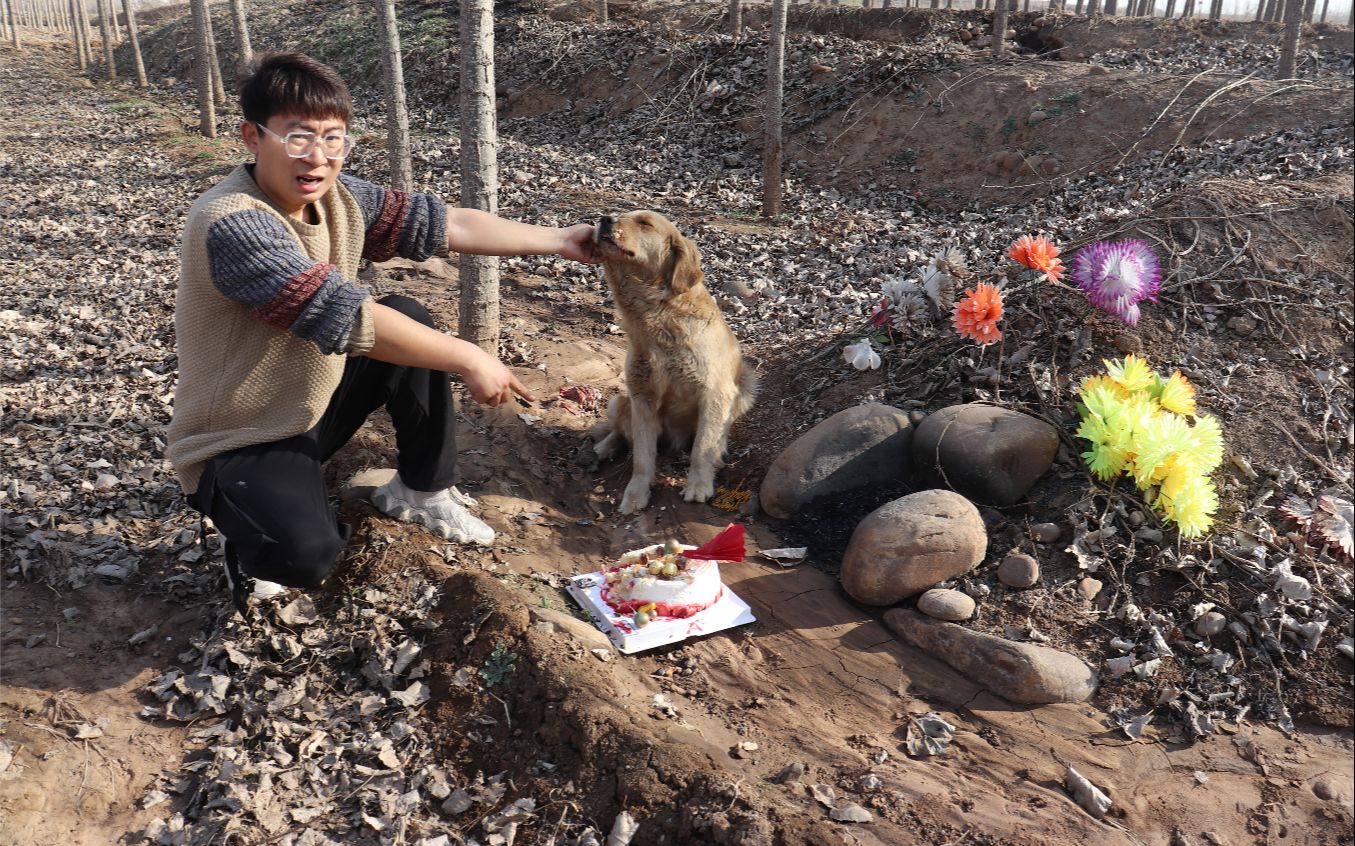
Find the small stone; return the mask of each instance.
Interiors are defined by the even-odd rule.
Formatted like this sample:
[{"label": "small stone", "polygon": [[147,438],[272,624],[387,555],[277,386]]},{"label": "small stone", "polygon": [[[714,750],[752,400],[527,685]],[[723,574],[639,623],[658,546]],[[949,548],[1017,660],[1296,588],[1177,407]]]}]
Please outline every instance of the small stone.
[{"label": "small stone", "polygon": [[1329,801],[1338,797],[1338,792],[1335,786],[1327,779],[1316,779],[1311,786],[1311,790],[1316,797],[1325,801]]},{"label": "small stone", "polygon": [[1060,525],[1056,523],[1037,523],[1031,525],[1029,529],[1029,534],[1032,539],[1039,543],[1053,543],[1058,541],[1062,533],[1062,529]]},{"label": "small stone", "polygon": [[1228,328],[1240,335],[1247,336],[1253,333],[1256,329],[1258,325],[1256,320],[1247,315],[1237,315],[1230,319],[1227,324]]},{"label": "small stone", "polygon": [[805,764],[800,762],[793,762],[782,769],[780,773],[773,778],[774,782],[781,784],[798,782],[803,777],[805,770]]},{"label": "small stone", "polygon": [[1109,69],[1103,66],[1097,65],[1091,65],[1089,69],[1089,75],[1106,75],[1110,73]]},{"label": "small stone", "polygon": [[954,622],[967,620],[973,616],[976,605],[973,599],[960,591],[945,589],[934,589],[926,591],[919,599],[917,606],[920,611],[934,618]]},{"label": "small stone", "polygon": [[1033,110],[1028,117],[1028,123],[1033,126],[1043,121],[1047,116],[1046,112],[1042,110]]},{"label": "small stone", "polygon": [[1194,630],[1199,636],[1211,638],[1223,632],[1227,624],[1226,618],[1219,612],[1209,611],[1197,618],[1194,623]]},{"label": "small stone", "polygon": [[1093,600],[1103,587],[1103,583],[1096,579],[1088,577],[1079,581],[1077,585],[1077,591],[1083,598],[1089,601]]},{"label": "small stone", "polygon": [[1019,589],[1029,588],[1038,582],[1040,575],[1040,567],[1038,561],[1032,557],[1023,553],[1014,553],[1005,557],[999,566],[997,574],[1000,582],[1007,587]]},{"label": "small stone", "polygon": [[950,491],[929,489],[888,502],[862,519],[854,531],[842,560],[841,581],[847,592],[857,601],[873,605],[890,605],[971,570],[983,560],[987,545],[987,535],[983,520],[975,506],[963,497]]}]

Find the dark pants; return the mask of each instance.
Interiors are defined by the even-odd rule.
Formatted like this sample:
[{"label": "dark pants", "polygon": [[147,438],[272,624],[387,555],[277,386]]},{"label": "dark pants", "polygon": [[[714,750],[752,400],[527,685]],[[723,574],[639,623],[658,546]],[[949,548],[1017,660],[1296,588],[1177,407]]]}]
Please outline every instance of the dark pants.
[{"label": "dark pants", "polygon": [[[397,467],[404,484],[416,490],[437,491],[457,482],[453,403],[448,374],[386,363],[363,357],[350,357],[340,383],[319,423],[308,432],[282,440],[234,450],[213,458],[206,467],[196,492],[189,497],[189,504],[210,518],[224,538],[228,558],[233,555],[246,575],[294,587],[317,587],[329,574],[351,531],[338,522],[324,483],[322,464],[350,439],[373,411],[384,405],[394,424],[398,454]],[[422,305],[406,296],[389,295],[378,302],[432,327],[432,317]]]}]

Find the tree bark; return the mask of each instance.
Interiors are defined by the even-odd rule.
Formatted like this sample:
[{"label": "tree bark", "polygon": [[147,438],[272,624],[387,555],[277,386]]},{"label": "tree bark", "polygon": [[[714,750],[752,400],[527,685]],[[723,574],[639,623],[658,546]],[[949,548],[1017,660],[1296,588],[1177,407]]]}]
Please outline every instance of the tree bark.
[{"label": "tree bark", "polygon": [[99,16],[102,45],[107,77],[111,81],[116,80],[116,70],[115,66],[112,36],[109,13],[110,0],[97,0],[97,11]]},{"label": "tree bark", "polygon": [[210,68],[212,75],[212,91],[216,105],[223,105],[227,102],[219,58],[210,11],[210,2],[204,2],[203,7],[206,25],[210,59]]},{"label": "tree bark", "polygon": [[605,23],[609,20],[608,13],[607,0],[596,0],[595,5],[595,12],[598,23]]},{"label": "tree bark", "polygon": [[1170,19],[1175,17],[1175,12],[1176,0],[1168,0],[1163,15],[1164,19]]},{"label": "tree bark", "polygon": [[12,45],[17,51],[21,46],[21,39],[18,29],[18,24],[15,13],[14,0],[5,0],[5,9],[9,26]]},{"label": "tree bark", "polygon": [[137,81],[137,85],[142,88],[148,87],[148,82],[144,64],[139,45],[139,41],[133,9],[132,0],[122,0],[126,23],[127,34],[133,58]]},{"label": "tree bark", "polygon": [[386,100],[388,159],[392,186],[407,193],[413,192],[413,182],[410,135],[400,40],[394,0],[377,0],[376,11],[380,34],[382,39],[381,57]]},{"label": "tree bark", "polygon": [[730,34],[737,38],[742,37],[742,0],[729,0],[728,7],[728,16],[729,30]]},{"label": "tree bark", "polygon": [[1296,67],[1296,57],[1300,31],[1303,17],[1304,7],[1302,0],[1288,0],[1285,4],[1284,20],[1285,26],[1277,72],[1277,79],[1290,79],[1294,78]]},{"label": "tree bark", "polygon": [[994,10],[992,29],[992,53],[994,57],[1001,58],[1005,49],[1005,33],[1007,26],[1008,9],[1006,0],[997,0]]},{"label": "tree bark", "polygon": [[78,0],[69,0],[70,13],[72,21],[71,34],[79,70],[83,72],[87,67],[84,50],[81,40],[81,31],[79,25],[79,21],[77,4]]},{"label": "tree bark", "polygon": [[[460,72],[461,147],[461,206],[497,213],[497,141],[493,17],[493,0],[460,0],[461,67]],[[460,282],[459,336],[493,355],[498,356],[499,332],[499,259],[493,256],[477,256],[463,253],[459,259]]]},{"label": "tree bark", "polygon": [[85,57],[82,69],[92,68],[95,63],[92,45],[92,33],[86,0],[77,0],[76,4],[80,15],[81,42]]},{"label": "tree bark", "polygon": [[1316,0],[1307,0],[1304,6],[1303,22],[1311,24],[1312,23],[1316,9]]},{"label": "tree bark", "polygon": [[1327,19],[1329,4],[1329,0],[1323,0],[1319,22],[1321,23],[1325,23]]},{"label": "tree bark", "polygon": [[216,138],[214,101],[212,89],[211,45],[207,21],[207,0],[191,0],[190,4],[194,28],[194,73],[198,99],[201,135],[208,138]]},{"label": "tree bark", "polygon": [[765,102],[765,120],[763,162],[763,191],[762,216],[770,219],[781,214],[783,192],[783,152],[782,119],[784,92],[785,41],[787,20],[787,0],[772,0],[772,15],[770,23]]},{"label": "tree bark", "polygon": [[246,13],[245,0],[231,0],[230,4],[239,47],[241,65],[242,69],[249,66],[253,59]]}]

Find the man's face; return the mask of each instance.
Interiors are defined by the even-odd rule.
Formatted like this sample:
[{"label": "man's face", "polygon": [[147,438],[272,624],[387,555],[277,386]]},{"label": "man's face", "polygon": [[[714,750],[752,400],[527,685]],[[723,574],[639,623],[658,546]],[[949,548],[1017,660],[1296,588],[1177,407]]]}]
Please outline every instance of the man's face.
[{"label": "man's face", "polygon": [[276,113],[265,125],[274,135],[259,130],[256,124],[246,121],[241,125],[242,137],[246,146],[256,157],[255,180],[267,195],[289,216],[302,218],[305,206],[321,199],[332,187],[342,167],[343,161],[327,159],[318,145],[302,158],[289,157],[282,139],[290,132],[310,132],[322,137],[333,134],[344,134],[348,127],[339,119],[318,120]]}]

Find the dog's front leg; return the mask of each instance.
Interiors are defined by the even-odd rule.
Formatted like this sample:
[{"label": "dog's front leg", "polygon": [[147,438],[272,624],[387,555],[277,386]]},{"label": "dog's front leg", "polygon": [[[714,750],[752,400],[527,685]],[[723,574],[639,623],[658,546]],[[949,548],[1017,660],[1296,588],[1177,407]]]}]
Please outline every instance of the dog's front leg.
[{"label": "dog's front leg", "polygon": [[706,502],[714,495],[714,473],[721,464],[730,420],[730,403],[720,397],[711,397],[702,403],[686,484],[683,491],[683,499],[688,502]]},{"label": "dog's front leg", "polygon": [[623,514],[633,514],[647,506],[656,469],[657,447],[660,426],[657,412],[650,398],[632,394],[630,402],[630,430],[633,458],[633,473],[623,495],[619,510]]}]

